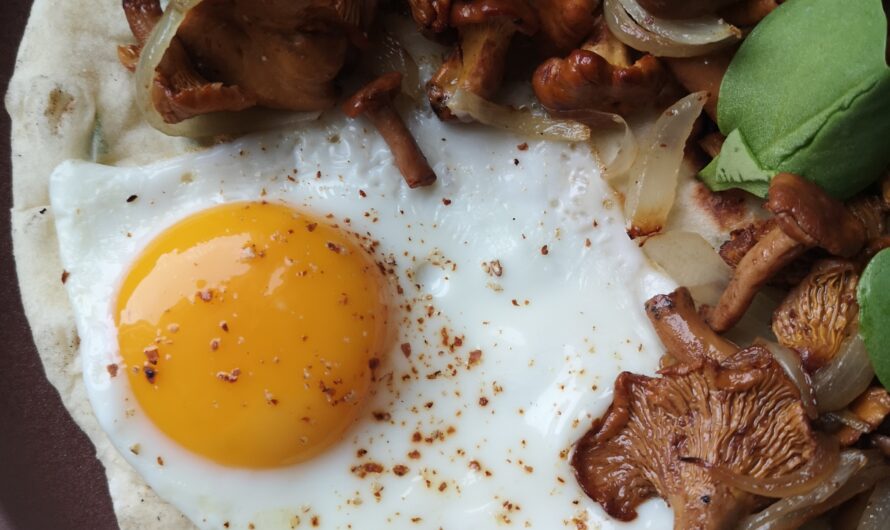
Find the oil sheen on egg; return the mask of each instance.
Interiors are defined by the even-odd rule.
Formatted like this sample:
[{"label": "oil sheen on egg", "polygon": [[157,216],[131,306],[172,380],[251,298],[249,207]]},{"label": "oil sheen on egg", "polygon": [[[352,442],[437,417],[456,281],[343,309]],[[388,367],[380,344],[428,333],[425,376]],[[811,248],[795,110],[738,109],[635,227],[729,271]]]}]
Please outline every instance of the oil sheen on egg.
[{"label": "oil sheen on egg", "polygon": [[51,201],[80,337],[84,379],[95,414],[114,445],[149,485],[201,528],[475,528],[668,528],[673,517],[661,501],[647,502],[631,525],[614,522],[576,485],[566,454],[611,401],[613,380],[621,370],[653,373],[662,350],[642,311],[645,298],[672,286],[646,262],[624,231],[619,201],[601,180],[594,156],[584,146],[531,141],[484,127],[444,125],[427,111],[416,111],[408,121],[440,178],[430,189],[408,190],[382,140],[363,122],[330,116],[290,133],[268,133],[144,167],[113,167],[67,161],[51,177]]}]

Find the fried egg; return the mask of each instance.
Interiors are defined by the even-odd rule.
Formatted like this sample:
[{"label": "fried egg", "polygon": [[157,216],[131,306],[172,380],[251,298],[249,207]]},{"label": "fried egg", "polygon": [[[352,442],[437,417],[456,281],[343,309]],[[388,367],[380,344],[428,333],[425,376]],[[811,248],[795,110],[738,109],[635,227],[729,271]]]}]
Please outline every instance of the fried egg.
[{"label": "fried egg", "polygon": [[411,191],[404,183],[383,140],[366,123],[328,114],[293,131],[256,135],[143,167],[110,167],[82,161],[63,162],[51,177],[51,199],[70,299],[76,315],[84,380],[96,417],[113,444],[148,484],[201,528],[619,528],[668,528],[673,518],[661,500],[645,502],[632,524],[613,522],[577,485],[568,458],[572,445],[611,402],[613,381],[621,370],[653,374],[663,350],[642,312],[645,298],[674,286],[648,265],[637,245],[626,237],[619,199],[602,180],[595,157],[586,146],[528,140],[480,126],[443,124],[427,110],[414,109],[407,122],[440,178],[432,187]]}]

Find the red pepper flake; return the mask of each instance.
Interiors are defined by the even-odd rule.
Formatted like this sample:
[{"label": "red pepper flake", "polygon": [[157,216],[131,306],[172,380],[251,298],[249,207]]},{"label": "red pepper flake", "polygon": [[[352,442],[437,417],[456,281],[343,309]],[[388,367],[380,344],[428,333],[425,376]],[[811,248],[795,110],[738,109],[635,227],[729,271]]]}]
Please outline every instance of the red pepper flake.
[{"label": "red pepper flake", "polygon": [[410,357],[412,353],[412,348],[410,344],[411,343],[402,343],[400,347],[402,352],[406,358]]},{"label": "red pepper flake", "polygon": [[[319,516],[315,515],[311,518],[311,525],[314,527],[318,527],[320,524],[320,520]],[[319,175],[320,177],[320,173],[319,171]]]},{"label": "red pepper flake", "polygon": [[520,305],[516,299],[512,299],[511,302],[513,306],[519,307],[519,305]]},{"label": "red pepper flake", "polygon": [[469,462],[469,468],[475,471],[479,471],[481,470],[481,466],[479,462],[475,460],[473,460]]},{"label": "red pepper flake", "polygon": [[62,284],[65,284],[70,276],[70,274],[67,270],[63,270],[62,274],[61,275],[61,280]]},{"label": "red pepper flake", "polygon": [[210,302],[213,298],[213,291],[210,289],[206,289],[204,290],[198,291],[197,295],[202,301],[206,302]]},{"label": "red pepper flake", "polygon": [[486,397],[482,396],[484,397],[480,397],[479,401],[479,405],[483,407],[487,406],[489,402],[489,401]]},{"label": "red pepper flake", "polygon": [[229,332],[229,328],[226,321],[221,321],[219,324],[220,329],[221,329],[225,332]]},{"label": "red pepper flake", "polygon": [[159,466],[164,466],[164,461],[162,457],[160,456],[158,456],[157,459],[156,459]]},{"label": "red pepper flake", "polygon": [[378,368],[380,364],[380,360],[377,358],[372,358],[370,359],[369,360],[369,367],[372,371],[377,369]]},{"label": "red pepper flake", "polygon": [[421,453],[417,450],[413,450],[407,454],[408,458],[415,460],[420,459],[421,457]]},{"label": "red pepper flake", "polygon": [[157,371],[153,368],[149,366],[144,366],[143,371],[145,375],[147,380],[150,384],[154,384],[157,375]]},{"label": "red pepper flake", "polygon": [[400,476],[400,477],[405,475],[409,472],[409,468],[407,466],[400,464],[398,464],[393,467],[393,472],[396,476]]},{"label": "red pepper flake", "polygon": [[546,256],[547,255],[549,254],[549,250],[548,245],[544,245],[541,249],[541,254]]},{"label": "red pepper flake", "polygon": [[216,376],[219,380],[231,383],[233,383],[237,381],[241,373],[239,368],[236,368],[229,372],[221,371],[217,372]]},{"label": "red pepper flake", "polygon": [[448,206],[452,204],[452,202],[451,200],[447,198],[443,198],[442,201],[445,206]]},{"label": "red pepper flake", "polygon": [[264,392],[264,397],[267,403],[268,404],[274,406],[278,404],[278,401],[271,392],[267,389],[265,389]]},{"label": "red pepper flake", "polygon": [[341,246],[335,243],[331,242],[327,242],[326,245],[327,249],[338,254],[343,254],[345,253],[345,249]]},{"label": "red pepper flake", "polygon": [[322,177],[322,173],[319,169],[316,174],[316,178],[319,179]]},{"label": "red pepper flake", "polygon": [[369,474],[379,474],[383,472],[384,468],[381,464],[372,462],[368,462],[351,468],[351,472],[362,478],[366,477]]},{"label": "red pepper flake", "polygon": [[472,366],[479,363],[481,359],[482,355],[482,351],[478,349],[469,352],[469,357],[468,364]]},{"label": "red pepper flake", "polygon": [[126,200],[127,203],[131,203],[137,200],[138,196],[134,194],[135,195],[130,195]]},{"label": "red pepper flake", "polygon": [[390,421],[391,419],[391,414],[387,412],[377,411],[373,412],[373,414],[376,421]]},{"label": "red pepper flake", "polygon": [[585,247],[590,248],[592,245],[591,239],[587,238],[585,240]]},{"label": "red pepper flake", "polygon": [[503,273],[503,268],[499,260],[492,260],[492,261],[482,263],[483,269],[487,274],[496,277],[501,277]]},{"label": "red pepper flake", "polygon": [[517,149],[521,151],[524,151],[528,150],[529,145],[525,142],[524,142],[521,144],[517,145]]},{"label": "red pepper flake", "polygon": [[117,376],[118,372],[118,368],[119,368],[117,364],[112,363],[107,365],[106,368],[109,374],[112,378]]},{"label": "red pepper flake", "polygon": [[306,229],[310,232],[314,232],[318,225],[318,223],[310,223],[306,225]]},{"label": "red pepper flake", "polygon": [[357,457],[361,458],[365,456],[368,452],[366,449],[360,448],[357,452]]},{"label": "red pepper flake", "polygon": [[153,365],[157,365],[159,358],[159,351],[156,345],[147,346],[143,351],[149,363]]},{"label": "red pepper flake", "polygon": [[367,197],[367,195],[365,191],[360,189],[359,191],[359,195],[363,198]]},{"label": "red pepper flake", "polygon": [[440,492],[444,492],[447,488],[447,483],[443,482],[438,486],[438,491]]},{"label": "red pepper flake", "polygon": [[423,439],[423,435],[419,432],[415,431],[412,436],[412,441],[416,443],[421,442]]},{"label": "red pepper flake", "polygon": [[218,350],[220,346],[220,342],[221,342],[219,338],[212,338],[209,345],[212,351],[216,351]]}]

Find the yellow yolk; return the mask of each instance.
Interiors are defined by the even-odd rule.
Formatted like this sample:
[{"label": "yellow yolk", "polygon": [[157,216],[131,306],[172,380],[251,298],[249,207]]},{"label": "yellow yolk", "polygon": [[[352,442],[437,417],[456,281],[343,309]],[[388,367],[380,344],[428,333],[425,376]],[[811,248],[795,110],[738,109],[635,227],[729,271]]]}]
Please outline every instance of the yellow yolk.
[{"label": "yellow yolk", "polygon": [[253,468],[284,466],[308,459],[340,439],[370,393],[371,369],[385,341],[386,297],[381,275],[366,253],[338,229],[281,205],[258,203],[234,203],[213,208],[187,218],[159,235],[142,253],[122,283],[115,313],[120,351],[134,394],[141,408],[160,430],[184,447],[224,465]]}]

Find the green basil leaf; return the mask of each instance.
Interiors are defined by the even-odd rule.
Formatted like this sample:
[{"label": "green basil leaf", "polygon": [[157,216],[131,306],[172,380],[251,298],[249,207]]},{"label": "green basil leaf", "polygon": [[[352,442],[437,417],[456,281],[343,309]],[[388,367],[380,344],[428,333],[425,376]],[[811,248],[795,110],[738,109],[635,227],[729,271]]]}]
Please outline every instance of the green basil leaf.
[{"label": "green basil leaf", "polygon": [[860,307],[860,334],[863,339],[876,374],[881,382],[885,387],[890,388],[890,249],[885,249],[879,253],[871,260],[863,273],[859,283],[857,296]]},{"label": "green basil leaf", "polygon": [[727,181],[714,174],[719,182],[761,182],[764,173],[793,172],[814,181],[838,198],[847,198],[872,183],[890,163],[890,72],[885,61],[887,22],[880,0],[788,0],[758,24],[736,53],[722,82],[718,110],[718,126],[727,137],[738,130],[754,161],[753,165],[742,157],[718,162],[718,168],[723,166]]},{"label": "green basil leaf", "polygon": [[743,138],[740,131],[736,129],[728,135],[722,146],[720,154],[699,174],[702,179],[713,191],[720,191],[732,188],[740,188],[760,197],[765,197],[768,191],[770,180],[776,173],[762,169]]}]

